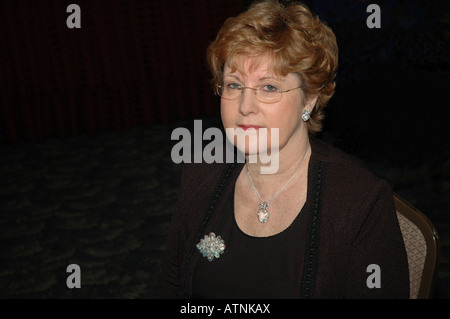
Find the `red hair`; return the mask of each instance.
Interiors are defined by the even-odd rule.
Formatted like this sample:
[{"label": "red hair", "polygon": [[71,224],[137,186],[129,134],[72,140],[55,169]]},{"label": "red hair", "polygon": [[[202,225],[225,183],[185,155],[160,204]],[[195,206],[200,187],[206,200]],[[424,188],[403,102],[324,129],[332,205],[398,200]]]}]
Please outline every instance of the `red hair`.
[{"label": "red hair", "polygon": [[334,93],[335,87],[335,72],[337,68],[338,56],[338,49],[335,36],[332,30],[316,16],[303,4],[294,2],[284,5],[276,1],[260,1],[251,5],[248,10],[235,17],[230,17],[225,21],[216,38],[209,46],[207,52],[207,58],[213,77],[213,82],[216,86],[223,81],[223,69],[226,62],[231,68],[235,68],[242,57],[256,57],[268,54],[272,57],[272,68],[278,75],[285,76],[291,72],[299,75],[303,92],[306,97],[317,97],[316,105],[307,124],[310,133],[315,133],[322,130],[323,110],[327,103]]}]

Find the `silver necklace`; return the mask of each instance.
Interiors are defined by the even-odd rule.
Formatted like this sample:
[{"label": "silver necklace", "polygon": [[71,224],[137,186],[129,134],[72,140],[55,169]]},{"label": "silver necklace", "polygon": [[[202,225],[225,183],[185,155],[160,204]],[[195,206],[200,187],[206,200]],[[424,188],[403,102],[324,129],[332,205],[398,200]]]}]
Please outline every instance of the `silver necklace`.
[{"label": "silver necklace", "polygon": [[306,158],[308,151],[308,149],[307,149],[303,158],[300,164],[292,176],[282,188],[271,197],[268,201],[264,201],[260,195],[253,182],[248,169],[248,167],[246,164],[246,172],[249,180],[254,191],[260,200],[262,204],[259,204],[259,209],[257,215],[258,219],[260,223],[265,223],[268,221],[269,217],[269,212],[270,202],[272,202],[290,183],[294,178],[299,171],[302,166],[302,165]]}]

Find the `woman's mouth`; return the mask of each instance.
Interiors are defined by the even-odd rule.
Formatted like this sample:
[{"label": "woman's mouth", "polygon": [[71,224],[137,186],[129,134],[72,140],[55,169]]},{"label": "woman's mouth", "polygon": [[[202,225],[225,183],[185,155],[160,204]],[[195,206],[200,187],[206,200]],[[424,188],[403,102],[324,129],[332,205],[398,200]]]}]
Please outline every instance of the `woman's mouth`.
[{"label": "woman's mouth", "polygon": [[239,125],[239,128],[243,129],[245,131],[252,129],[258,130],[263,127],[255,125]]}]

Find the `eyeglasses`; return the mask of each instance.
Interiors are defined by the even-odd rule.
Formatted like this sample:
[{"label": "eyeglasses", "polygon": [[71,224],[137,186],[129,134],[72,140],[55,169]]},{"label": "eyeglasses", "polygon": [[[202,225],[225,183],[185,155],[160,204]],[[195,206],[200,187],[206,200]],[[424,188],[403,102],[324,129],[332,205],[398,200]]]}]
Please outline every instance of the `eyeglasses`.
[{"label": "eyeglasses", "polygon": [[247,87],[242,86],[236,83],[232,83],[223,86],[221,85],[216,85],[215,89],[217,94],[224,99],[229,100],[235,100],[240,98],[244,94],[245,89],[249,89],[253,90],[256,98],[260,102],[269,104],[278,102],[282,99],[282,94],[296,89],[302,88],[302,86],[286,90],[280,90],[276,88],[271,85],[265,85],[257,88]]}]

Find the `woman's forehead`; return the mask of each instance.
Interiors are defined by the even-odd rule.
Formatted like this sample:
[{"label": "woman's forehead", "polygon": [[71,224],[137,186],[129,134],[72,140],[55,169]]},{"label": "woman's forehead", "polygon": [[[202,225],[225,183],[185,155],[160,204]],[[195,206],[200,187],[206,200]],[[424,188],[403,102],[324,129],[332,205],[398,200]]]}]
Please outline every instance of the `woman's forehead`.
[{"label": "woman's forehead", "polygon": [[282,80],[285,76],[279,74],[273,66],[272,60],[268,54],[260,56],[241,56],[243,55],[236,56],[230,61],[226,61],[224,68],[224,76],[232,74],[239,75],[244,77],[248,76],[265,77],[270,77]]},{"label": "woman's forehead", "polygon": [[290,81],[301,82],[298,74],[294,73],[283,74],[276,68],[273,60],[269,54],[261,56],[239,56],[225,63],[223,72],[223,76],[233,76],[243,81],[243,80],[251,78],[253,80],[262,81],[268,79],[276,80],[280,82]]}]

